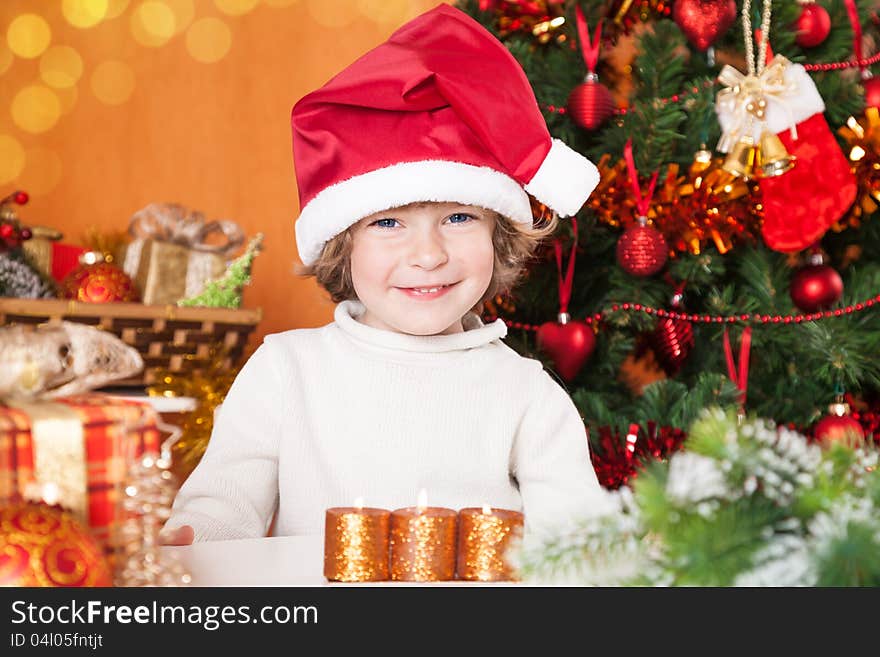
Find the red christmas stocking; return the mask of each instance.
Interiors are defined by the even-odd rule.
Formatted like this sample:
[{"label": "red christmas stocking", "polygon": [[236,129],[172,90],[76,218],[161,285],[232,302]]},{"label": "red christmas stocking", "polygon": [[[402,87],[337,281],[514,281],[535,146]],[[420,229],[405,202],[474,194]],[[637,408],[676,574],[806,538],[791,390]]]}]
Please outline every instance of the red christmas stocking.
[{"label": "red christmas stocking", "polygon": [[[828,228],[844,214],[856,199],[856,180],[824,117],[825,105],[809,75],[803,67],[777,55],[759,77],[761,92],[754,97],[763,97],[766,102],[765,124],[755,120],[747,132],[759,144],[762,128],[775,133],[795,160],[794,167],[779,176],[759,177],[765,216],[762,229],[763,239],[770,248],[782,252],[795,252],[805,249],[822,237]],[[732,102],[735,95],[726,90],[720,93],[716,108],[723,131],[735,130],[744,124],[742,103]],[[746,96],[741,92],[738,97],[742,100]]]}]

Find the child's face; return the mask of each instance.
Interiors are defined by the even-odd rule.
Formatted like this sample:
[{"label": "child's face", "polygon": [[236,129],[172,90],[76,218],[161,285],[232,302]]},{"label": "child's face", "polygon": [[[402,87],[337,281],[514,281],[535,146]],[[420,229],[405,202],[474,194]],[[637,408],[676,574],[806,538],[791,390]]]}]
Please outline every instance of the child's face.
[{"label": "child's face", "polygon": [[356,293],[366,310],[360,321],[377,328],[415,335],[449,334],[462,331],[461,318],[480,300],[490,284],[494,263],[493,233],[495,221],[493,213],[482,208],[454,203],[419,203],[377,213],[358,222],[352,231],[351,276]]}]

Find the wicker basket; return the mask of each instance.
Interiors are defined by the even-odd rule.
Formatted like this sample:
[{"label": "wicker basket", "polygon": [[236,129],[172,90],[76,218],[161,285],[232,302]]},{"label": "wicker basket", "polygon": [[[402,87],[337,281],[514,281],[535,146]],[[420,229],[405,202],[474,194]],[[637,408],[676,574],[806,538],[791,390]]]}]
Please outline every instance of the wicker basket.
[{"label": "wicker basket", "polygon": [[262,310],[182,307],[121,303],[93,304],[62,300],[0,298],[0,324],[36,324],[54,320],[65,320],[92,325],[111,332],[139,351],[144,361],[144,371],[137,377],[114,382],[118,386],[141,386],[155,383],[155,370],[163,369],[175,372],[195,372],[208,364],[211,347],[222,343],[228,350],[228,355],[223,365],[232,367],[239,364],[249,335],[261,320]]}]

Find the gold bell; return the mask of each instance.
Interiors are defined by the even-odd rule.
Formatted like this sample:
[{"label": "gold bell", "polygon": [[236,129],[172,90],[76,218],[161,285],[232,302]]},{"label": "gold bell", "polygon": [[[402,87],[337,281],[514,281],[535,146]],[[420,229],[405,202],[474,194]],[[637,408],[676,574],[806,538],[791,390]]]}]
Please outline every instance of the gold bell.
[{"label": "gold bell", "polygon": [[722,165],[722,169],[736,176],[741,177],[747,180],[753,177],[755,173],[755,169],[759,164],[760,155],[752,137],[749,135],[743,135],[737,142],[730,151]]},{"label": "gold bell", "polygon": [[760,168],[762,177],[772,177],[781,175],[790,170],[795,164],[796,158],[789,153],[780,139],[776,134],[765,129],[762,132],[760,140]]}]

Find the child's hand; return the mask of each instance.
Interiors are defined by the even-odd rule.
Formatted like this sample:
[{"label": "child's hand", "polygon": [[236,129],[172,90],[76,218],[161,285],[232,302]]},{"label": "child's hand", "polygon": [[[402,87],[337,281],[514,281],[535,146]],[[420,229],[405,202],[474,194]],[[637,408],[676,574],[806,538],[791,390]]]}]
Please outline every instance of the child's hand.
[{"label": "child's hand", "polygon": [[169,545],[176,546],[189,545],[193,543],[194,535],[194,531],[192,527],[188,525],[184,525],[178,528],[164,531],[160,533],[159,540],[161,545]]}]

